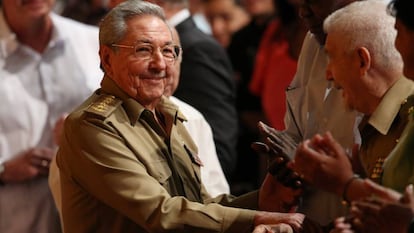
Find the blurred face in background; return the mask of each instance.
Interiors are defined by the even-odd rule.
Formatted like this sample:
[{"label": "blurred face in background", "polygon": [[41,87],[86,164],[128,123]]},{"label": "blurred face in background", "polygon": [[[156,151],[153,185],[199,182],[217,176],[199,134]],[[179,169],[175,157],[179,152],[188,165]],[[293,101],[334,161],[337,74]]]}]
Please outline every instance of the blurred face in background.
[{"label": "blurred face in background", "polygon": [[227,47],[230,42],[232,34],[248,23],[249,19],[247,14],[241,7],[236,4],[234,0],[209,0],[204,2],[204,12],[206,17],[210,24],[213,36],[223,47]]},{"label": "blurred face in background", "polygon": [[395,46],[396,48],[400,53],[404,63],[404,71],[403,71],[405,76],[413,80],[414,80],[414,31],[408,28],[402,21],[397,18],[395,23],[395,27],[397,31],[397,35],[395,41]]},{"label": "blurred face in background", "polygon": [[273,0],[241,0],[242,3],[245,9],[248,13],[249,15],[253,17],[262,16],[271,15],[274,13],[274,9]]},{"label": "blurred face in background", "polygon": [[39,0],[35,1],[19,0],[2,0],[2,7],[4,10],[6,17],[7,21],[14,20],[31,20],[48,15],[52,10],[56,0]]},{"label": "blurred face in background", "polygon": [[355,0],[300,0],[299,14],[312,34],[314,34],[319,43],[322,45],[325,43],[326,35],[323,30],[323,22],[327,16],[336,10],[354,1]]}]

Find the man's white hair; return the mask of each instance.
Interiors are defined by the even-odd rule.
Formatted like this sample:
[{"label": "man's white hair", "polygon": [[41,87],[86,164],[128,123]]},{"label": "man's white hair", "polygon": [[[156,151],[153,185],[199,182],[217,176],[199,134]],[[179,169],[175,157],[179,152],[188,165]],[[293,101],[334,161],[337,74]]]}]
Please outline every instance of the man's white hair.
[{"label": "man's white hair", "polygon": [[350,53],[359,47],[364,47],[368,49],[371,55],[373,64],[379,69],[383,70],[392,69],[402,69],[402,60],[400,55],[394,45],[395,38],[397,33],[394,27],[395,18],[387,13],[387,4],[382,0],[366,0],[364,1],[357,1],[346,6],[336,11],[326,18],[324,22],[324,29],[327,34],[334,33],[340,36],[345,53]]}]

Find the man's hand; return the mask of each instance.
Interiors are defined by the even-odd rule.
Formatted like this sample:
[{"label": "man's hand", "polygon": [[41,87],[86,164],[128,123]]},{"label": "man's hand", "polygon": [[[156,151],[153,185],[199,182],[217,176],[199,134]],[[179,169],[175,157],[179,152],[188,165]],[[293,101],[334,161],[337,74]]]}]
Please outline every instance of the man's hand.
[{"label": "man's hand", "polygon": [[284,156],[282,157],[292,158],[298,145],[292,138],[285,133],[281,131],[279,131],[267,125],[262,122],[259,122],[258,125],[259,130],[262,135],[265,139],[265,143],[266,143],[270,150],[271,154],[275,155]]},{"label": "man's hand", "polygon": [[4,163],[5,169],[2,174],[1,178],[4,183],[17,183],[22,182],[33,179],[39,176],[45,176],[49,174],[49,165],[56,151],[48,148],[33,148],[18,155],[12,159],[7,161]]},{"label": "man's hand", "polygon": [[264,225],[264,224],[256,226],[253,232],[251,233],[294,233],[293,229],[289,225],[282,223],[281,224],[269,225]]},{"label": "man's hand", "polygon": [[408,228],[414,216],[414,201],[412,185],[407,187],[403,196],[398,202],[380,198],[376,195],[361,201],[354,202],[350,212],[356,217],[353,223],[355,229],[361,229],[361,231],[368,233],[386,233],[390,232],[397,233],[404,233],[408,232]]},{"label": "man's hand", "polygon": [[253,150],[259,153],[263,153],[268,155],[268,171],[281,183],[285,186],[290,188],[299,189],[303,187],[303,182],[300,178],[298,174],[291,169],[287,167],[288,163],[293,156],[296,149],[297,145],[288,135],[282,132],[270,127],[262,122],[258,122],[258,127],[261,133],[265,138],[265,143],[255,142],[252,145]]},{"label": "man's hand", "polygon": [[[289,225],[294,231],[295,232],[302,232],[303,225],[305,218],[306,217],[302,214],[298,213],[284,213],[264,212],[259,212],[255,215],[254,220],[254,226],[257,227],[260,225],[272,225],[281,224],[283,223]],[[263,226],[259,228],[263,230]]]},{"label": "man's hand", "polygon": [[[277,233],[278,232],[292,232],[291,230],[296,233],[323,233],[324,231],[322,227],[317,223],[307,218],[303,214],[297,213],[292,213],[288,214],[267,212],[259,212],[254,219],[255,231],[252,233],[259,233],[266,232],[268,233],[273,232]],[[287,224],[290,228],[286,226]]]},{"label": "man's hand", "polygon": [[298,146],[294,160],[288,165],[295,170],[306,181],[311,183],[320,188],[337,194],[342,195],[345,183],[353,176],[352,166],[349,158],[345,151],[336,140],[335,141],[330,133],[326,133],[324,136],[316,135],[310,140],[306,140]]},{"label": "man's hand", "polygon": [[287,187],[282,184],[272,176],[268,173],[265,178],[259,191],[259,209],[264,211],[279,212],[286,213],[291,212],[295,212],[300,201],[301,196],[303,191],[300,189],[295,188],[295,189]]},{"label": "man's hand", "polygon": [[290,160],[288,157],[275,155],[271,155],[272,153],[268,146],[266,144],[259,142],[253,142],[251,146],[254,151],[261,154],[267,154],[269,158],[268,161],[268,165],[267,169],[270,174],[278,181],[285,186],[295,189],[301,189],[303,186],[303,182],[300,178],[298,174],[291,169],[286,166]]},{"label": "man's hand", "polygon": [[331,230],[330,233],[356,233],[356,231],[352,228],[352,224],[344,217],[338,217],[334,222],[334,229]]}]

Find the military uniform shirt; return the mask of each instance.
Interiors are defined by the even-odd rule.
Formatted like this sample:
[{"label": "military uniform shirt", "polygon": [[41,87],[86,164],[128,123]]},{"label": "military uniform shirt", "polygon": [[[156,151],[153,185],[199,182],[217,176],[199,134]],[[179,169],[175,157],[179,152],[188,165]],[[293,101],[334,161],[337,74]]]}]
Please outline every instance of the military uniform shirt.
[{"label": "military uniform shirt", "polygon": [[362,140],[359,157],[368,177],[377,182],[379,182],[381,176],[383,163],[385,159],[396,145],[402,133],[408,122],[408,116],[406,113],[408,104],[404,101],[409,95],[414,94],[414,84],[412,81],[402,77],[386,92],[380,103],[372,115],[364,118],[360,125],[361,138]]},{"label": "military uniform shirt", "polygon": [[414,148],[414,95],[411,95],[408,99],[406,105],[405,111],[401,111],[401,114],[405,114],[409,117],[409,122],[404,130],[400,139],[397,145],[391,153],[386,160],[384,164],[384,168],[382,179],[382,185],[386,187],[391,188],[402,193],[404,192],[405,188],[408,184],[414,184],[414,158],[413,154]]},{"label": "military uniform shirt", "polygon": [[[102,87],[67,118],[64,129],[64,135],[56,160],[60,169],[62,212],[63,225],[65,233],[110,232],[212,232],[248,232],[252,230],[255,211],[231,208],[213,203],[207,204],[209,196],[200,181],[200,177],[197,150],[182,123],[186,119],[167,98],[163,97],[155,110],[162,119],[166,126],[162,127],[153,119],[153,115],[135,100],[129,97],[109,78],[105,77],[102,83]],[[224,196],[219,197],[228,204],[229,196]],[[257,203],[257,194],[248,201]],[[234,206],[243,204],[234,199]]]}]

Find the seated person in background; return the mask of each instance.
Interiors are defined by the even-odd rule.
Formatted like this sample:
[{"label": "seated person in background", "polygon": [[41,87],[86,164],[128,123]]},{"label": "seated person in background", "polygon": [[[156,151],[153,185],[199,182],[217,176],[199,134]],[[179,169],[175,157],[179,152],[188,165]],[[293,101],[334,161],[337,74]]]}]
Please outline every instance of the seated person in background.
[{"label": "seated person in background", "polygon": [[211,200],[200,179],[200,162],[197,155],[197,148],[183,125],[184,116],[167,98],[163,97],[168,70],[172,68],[177,58],[171,32],[160,7],[144,1],[129,0],[113,8],[103,20],[100,26],[100,57],[105,74],[99,89],[79,107],[66,118],[62,137],[56,160],[60,172],[63,227],[65,233],[105,232],[248,232],[261,224],[285,223],[298,232],[302,227],[304,215],[296,213],[285,213],[267,212],[262,210],[286,210],[280,207],[296,205],[297,198],[292,199],[293,193],[285,200],[283,194],[295,191],[283,187],[270,176],[267,176],[260,191],[237,198],[227,195],[222,195]]},{"label": "seated person in background", "polygon": [[[394,27],[395,19],[386,12],[386,4],[381,1],[363,1],[353,3],[329,16],[324,23],[324,28],[328,34],[325,49],[330,59],[327,70],[327,78],[333,81],[336,88],[342,89],[345,102],[348,107],[366,114],[362,123],[361,135],[362,139],[361,153],[353,159],[360,159],[368,177],[380,176],[382,165],[376,168],[379,159],[384,160],[401,142],[397,143],[409,120],[410,108],[413,104],[413,100],[406,98],[414,93],[414,86],[412,81],[402,77],[402,60],[394,45],[396,34]],[[356,179],[348,156],[343,149],[334,139],[331,134],[328,133],[322,136],[317,134],[313,139],[304,141],[299,147],[295,156],[293,166],[296,171],[304,176],[305,180],[325,190],[335,193],[340,196],[346,201],[356,200],[371,195],[370,191],[365,187],[367,183],[360,179]],[[411,180],[401,180],[397,181],[407,185]],[[366,121],[369,126],[364,126]],[[394,173],[398,170],[390,170]]]},{"label": "seated person in background", "polygon": [[[201,175],[201,179],[208,193],[212,196],[216,196],[225,193],[230,194],[230,189],[228,183],[221,168],[217,155],[213,138],[211,127],[200,112],[188,104],[173,96],[173,94],[177,87],[179,82],[180,68],[182,56],[181,48],[174,65],[167,73],[169,82],[167,84],[165,88],[164,95],[168,97],[175,104],[176,104],[187,119],[183,123],[197,147],[202,164],[200,168]],[[174,45],[180,45],[179,35],[174,27],[172,28]]]}]

